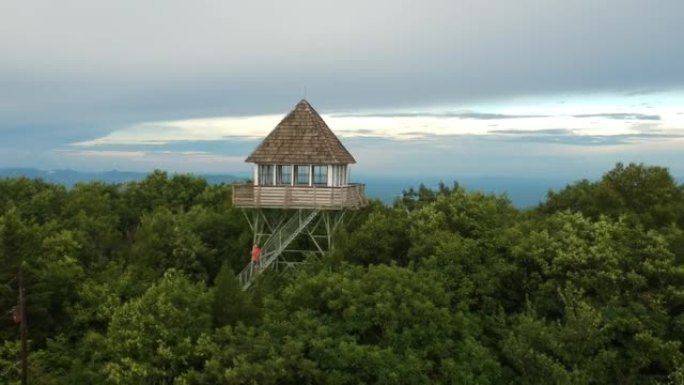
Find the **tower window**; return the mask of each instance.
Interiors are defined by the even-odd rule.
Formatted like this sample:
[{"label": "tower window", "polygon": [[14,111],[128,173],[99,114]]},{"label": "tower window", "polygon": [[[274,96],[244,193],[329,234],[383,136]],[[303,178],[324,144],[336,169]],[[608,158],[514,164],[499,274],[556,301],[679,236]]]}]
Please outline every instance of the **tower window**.
[{"label": "tower window", "polygon": [[277,168],[277,184],[280,185],[288,185],[292,184],[292,166],[288,165],[278,165]]},{"label": "tower window", "polygon": [[309,185],[310,166],[308,165],[298,165],[296,166],[295,167],[295,173],[296,175],[295,184],[302,185]]},{"label": "tower window", "polygon": [[259,165],[259,185],[273,185],[274,180],[273,177],[274,168],[273,165]]},{"label": "tower window", "polygon": [[317,185],[327,185],[328,179],[328,167],[326,166],[313,166],[313,183]]}]

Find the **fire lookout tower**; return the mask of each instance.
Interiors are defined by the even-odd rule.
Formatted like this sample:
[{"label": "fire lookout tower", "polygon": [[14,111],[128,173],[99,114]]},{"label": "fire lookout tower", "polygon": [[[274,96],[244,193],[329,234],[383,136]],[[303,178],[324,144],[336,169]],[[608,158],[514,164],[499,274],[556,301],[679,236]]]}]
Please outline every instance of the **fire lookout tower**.
[{"label": "fire lookout tower", "polygon": [[349,184],[349,166],[357,162],[330,129],[321,117],[306,100],[302,100],[268,135],[245,161],[253,164],[253,184],[234,185],[232,200],[234,206],[242,209],[253,232],[254,243],[261,246],[260,264],[249,263],[238,276],[243,289],[247,289],[261,273],[270,267],[290,266],[299,262],[296,255],[306,252],[325,254],[332,246],[332,235],[348,211],[358,209],[367,205],[363,184]]}]

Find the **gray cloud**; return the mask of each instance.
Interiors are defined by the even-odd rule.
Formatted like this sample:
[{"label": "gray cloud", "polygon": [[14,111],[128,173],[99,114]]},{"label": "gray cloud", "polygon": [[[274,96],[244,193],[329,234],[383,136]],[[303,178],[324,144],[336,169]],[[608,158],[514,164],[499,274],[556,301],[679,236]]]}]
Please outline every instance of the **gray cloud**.
[{"label": "gray cloud", "polygon": [[631,90],[624,93],[627,96],[637,96],[648,95],[656,93],[663,90],[660,90],[656,88],[641,88],[643,89]]},{"label": "gray cloud", "polygon": [[634,90],[670,87],[683,84],[684,42],[671,32],[680,28],[684,2],[667,0],[648,6],[638,0],[582,0],[539,4],[539,0],[481,2],[477,0],[404,2],[350,0],[342,3],[298,0],[284,4],[275,0],[259,2],[165,1],[162,13],[158,4],[127,0],[97,2],[73,0],[66,5],[48,1],[7,0],[0,15],[0,46],[3,52],[0,74],[2,101],[20,93],[38,98],[23,98],[11,109],[41,117],[43,108],[74,123],[80,123],[76,110],[107,121],[125,111],[136,110],[131,119],[195,115],[199,113],[242,113],[282,111],[305,93],[323,110],[329,111],[403,105],[408,106],[545,92],[588,90]]},{"label": "gray cloud", "polygon": [[376,131],[372,129],[356,129],[354,130],[348,130],[347,132],[352,134],[369,135],[375,135],[376,133]]},{"label": "gray cloud", "polygon": [[430,176],[437,175],[451,179],[467,176],[548,177],[569,177],[573,179],[598,177],[618,161],[668,165],[674,175],[684,175],[684,166],[676,160],[681,158],[681,150],[675,147],[660,148],[658,152],[635,151],[641,144],[630,142],[631,146],[616,146],[608,151],[602,151],[603,146],[593,145],[592,141],[603,141],[607,145],[627,144],[618,140],[610,142],[610,138],[595,138],[581,139],[564,138],[556,140],[523,140],[526,138],[470,135],[455,135],[451,136],[434,136],[423,140],[421,146],[409,141],[398,141],[387,139],[364,140],[358,139],[348,140],[344,143],[355,156],[359,164],[354,170],[355,175],[362,173],[374,175],[419,175]]},{"label": "gray cloud", "polygon": [[574,131],[569,129],[563,128],[555,128],[551,129],[529,130],[520,129],[520,130],[511,129],[493,130],[488,131],[489,133],[494,134],[520,135],[573,135]]},{"label": "gray cloud", "polygon": [[543,135],[537,136],[530,135],[526,136],[519,136],[504,138],[498,138],[498,140],[503,140],[512,142],[531,143],[542,143],[557,144],[577,146],[606,146],[624,144],[629,143],[629,138],[622,136],[590,136],[568,135]]},{"label": "gray cloud", "polygon": [[573,116],[577,118],[603,118],[619,120],[649,120],[656,121],[661,120],[661,116],[652,114],[632,113],[597,113],[595,114],[578,114]]},{"label": "gray cloud", "polygon": [[147,144],[143,143],[137,144],[104,144],[93,147],[88,147],[72,146],[64,147],[70,150],[87,150],[110,151],[144,151],[149,152],[160,151],[183,152],[204,152],[223,155],[240,156],[246,156],[256,148],[260,141],[255,139],[233,138],[226,137],[220,140],[171,141],[163,144]]},{"label": "gray cloud", "polygon": [[629,144],[647,141],[656,141],[679,138],[684,138],[684,131],[678,130],[674,130],[667,132],[640,133],[616,135],[579,135],[574,130],[568,129],[549,129],[545,130],[507,130],[489,131],[494,135],[485,137],[489,140],[500,141],[508,141],[526,143],[550,143],[577,146],[607,146]]},{"label": "gray cloud", "polygon": [[411,117],[426,117],[449,118],[471,119],[478,120],[514,119],[527,118],[540,118],[547,117],[547,115],[517,115],[493,113],[475,112],[441,112],[437,113],[423,112],[390,112],[386,113],[349,114],[345,113],[332,115],[336,117],[386,117],[390,118]]},{"label": "gray cloud", "polygon": [[[458,150],[465,146],[477,145],[481,150],[477,158],[478,162],[482,157],[491,156],[494,148],[506,147],[508,151],[519,151],[519,149],[507,147],[507,144],[527,145],[534,146],[542,144],[552,144],[568,146],[589,147],[598,147],[636,144],[655,141],[662,141],[675,138],[680,139],[684,138],[684,130],[680,130],[670,133],[639,133],[627,135],[576,135],[573,130],[567,129],[534,130],[501,130],[491,135],[451,135],[423,134],[419,139],[408,141],[389,138],[351,138],[345,141],[352,143],[359,148],[372,148],[377,143],[394,143],[397,153],[402,154],[410,148],[422,148],[425,153],[440,148]],[[510,153],[501,153],[502,161]],[[553,154],[547,154],[552,164]]]}]

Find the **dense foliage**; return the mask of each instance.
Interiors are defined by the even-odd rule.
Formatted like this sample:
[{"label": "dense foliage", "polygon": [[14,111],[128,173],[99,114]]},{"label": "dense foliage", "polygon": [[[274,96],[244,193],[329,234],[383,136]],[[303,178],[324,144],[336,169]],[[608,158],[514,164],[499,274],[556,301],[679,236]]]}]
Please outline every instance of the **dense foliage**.
[{"label": "dense foliage", "polygon": [[335,248],[327,257],[287,275],[267,275],[252,289],[242,292],[234,274],[249,260],[251,233],[242,213],[230,206],[231,186],[211,185],[201,178],[155,172],[142,181],[122,185],[80,184],[71,189],[24,178],[0,180],[0,383],[19,384],[19,332],[10,310],[17,304],[17,275],[25,278],[30,345],[29,383],[40,384],[649,384],[684,384],[684,190],[664,168],[620,163],[597,181],[582,180],[550,195],[535,209],[518,210],[504,197],[468,191],[458,185],[407,191],[390,207],[374,201],[337,231]]}]

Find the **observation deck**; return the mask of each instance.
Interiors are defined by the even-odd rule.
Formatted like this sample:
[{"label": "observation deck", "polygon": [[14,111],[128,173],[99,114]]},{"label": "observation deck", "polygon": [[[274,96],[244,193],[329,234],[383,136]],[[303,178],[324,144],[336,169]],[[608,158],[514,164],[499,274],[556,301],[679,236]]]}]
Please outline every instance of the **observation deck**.
[{"label": "observation deck", "polygon": [[266,186],[250,184],[233,185],[232,203],[234,207],[243,208],[266,208],[289,209],[308,209],[331,210],[356,209],[366,206],[365,189],[365,184],[350,184],[342,186]]}]

